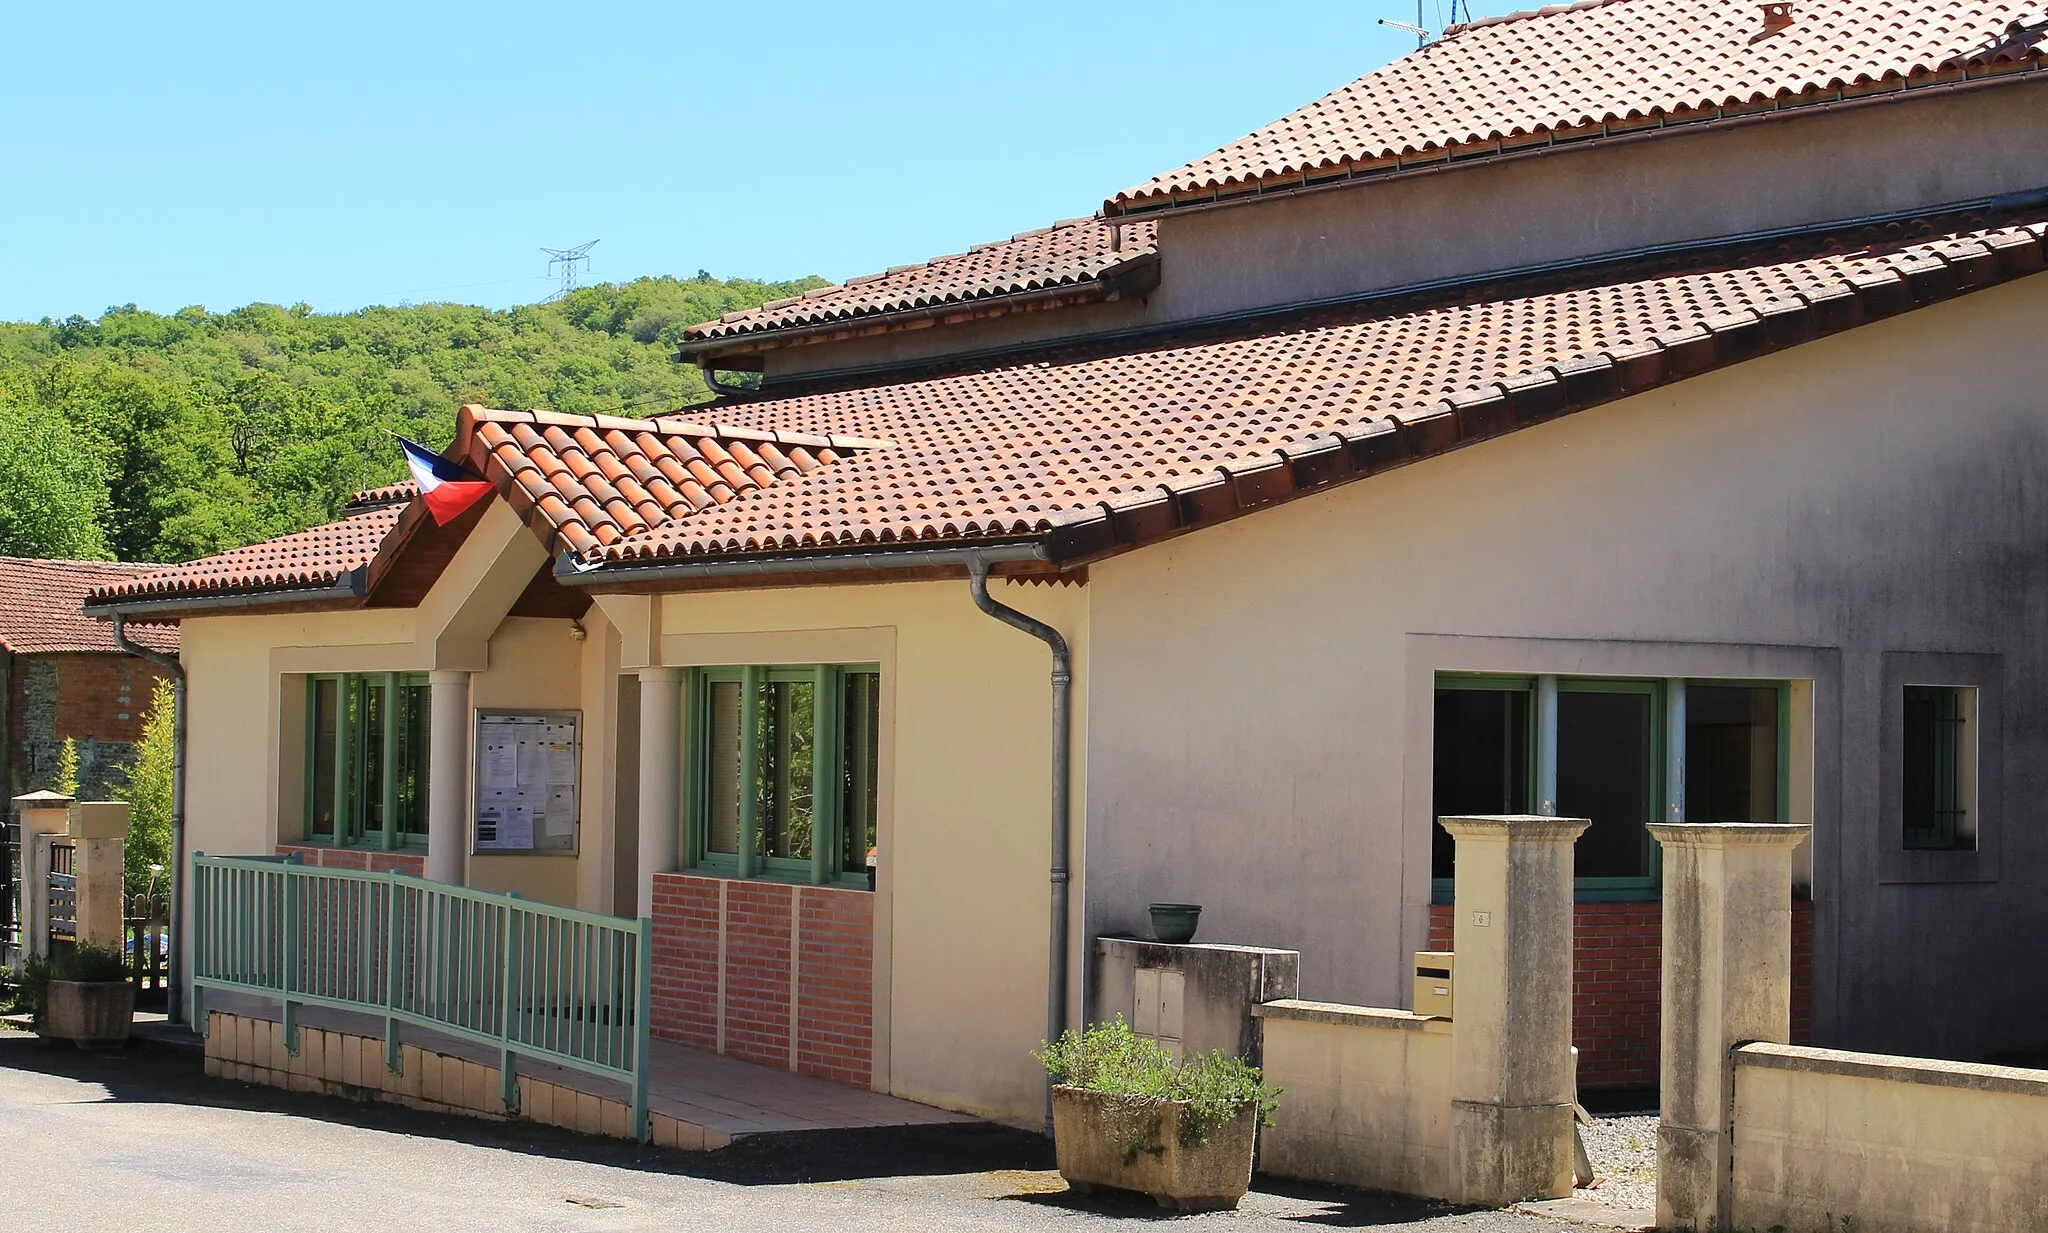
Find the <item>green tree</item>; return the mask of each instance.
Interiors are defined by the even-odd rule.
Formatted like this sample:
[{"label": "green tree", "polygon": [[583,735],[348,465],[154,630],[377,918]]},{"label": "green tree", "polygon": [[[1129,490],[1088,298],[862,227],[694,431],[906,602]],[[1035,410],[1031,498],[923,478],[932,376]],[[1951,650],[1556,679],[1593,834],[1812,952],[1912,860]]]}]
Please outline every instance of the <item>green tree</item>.
[{"label": "green tree", "polygon": [[78,559],[104,559],[112,556],[102,530],[109,503],[105,477],[98,457],[65,420],[32,407],[7,406],[5,388],[0,386],[0,555]]},{"label": "green tree", "polygon": [[54,790],[65,796],[76,798],[79,792],[78,766],[79,762],[75,739],[67,737],[61,744]]},{"label": "green tree", "polygon": [[[130,805],[129,825],[124,852],[124,874],[127,893],[132,899],[150,890],[153,864],[168,870],[171,863],[171,832],[173,763],[174,691],[169,680],[157,679],[134,758],[113,794]],[[155,888],[159,902],[168,902],[171,874],[167,872],[156,878]]]}]

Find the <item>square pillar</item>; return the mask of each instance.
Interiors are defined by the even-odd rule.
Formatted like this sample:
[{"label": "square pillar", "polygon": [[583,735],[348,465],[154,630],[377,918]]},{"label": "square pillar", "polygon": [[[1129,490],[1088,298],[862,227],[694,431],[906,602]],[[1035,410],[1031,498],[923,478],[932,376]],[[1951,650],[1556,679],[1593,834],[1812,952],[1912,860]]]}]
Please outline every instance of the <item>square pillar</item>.
[{"label": "square pillar", "polygon": [[1731,1228],[1732,1164],[1733,1046],[1749,1042],[1790,1043],[1792,857],[1812,828],[1800,823],[1651,824],[1650,830],[1663,849],[1662,966],[1660,1053],[1661,1117],[1657,1149],[1657,1225],[1664,1228]]},{"label": "square pillar", "polygon": [[126,802],[78,802],[69,807],[69,831],[74,847],[74,884],[76,896],[76,942],[121,952],[125,942],[125,897],[124,854],[130,807]]},{"label": "square pillar", "polygon": [[467,812],[471,718],[470,712],[471,672],[457,670],[430,670],[429,675],[428,842],[424,876],[434,881],[462,886],[466,881],[469,818]]},{"label": "square pillar", "polygon": [[638,915],[645,918],[653,915],[653,879],[655,874],[677,870],[680,852],[681,668],[652,667],[639,669],[640,697],[639,809],[638,828]]},{"label": "square pillar", "polygon": [[19,960],[48,954],[48,931],[46,877],[48,866],[45,847],[37,841],[44,836],[69,834],[69,810],[75,798],[44,789],[12,798],[19,818],[18,847],[20,876],[16,884],[17,902],[16,918],[21,936]]},{"label": "square pillar", "polygon": [[1571,1053],[1574,844],[1588,820],[1540,816],[1445,817],[1438,821],[1456,840],[1455,890],[1456,1012],[1454,1019],[1449,1197],[1460,1202],[1499,1207],[1529,1198],[1569,1197],[1573,1182],[1573,1083]]}]

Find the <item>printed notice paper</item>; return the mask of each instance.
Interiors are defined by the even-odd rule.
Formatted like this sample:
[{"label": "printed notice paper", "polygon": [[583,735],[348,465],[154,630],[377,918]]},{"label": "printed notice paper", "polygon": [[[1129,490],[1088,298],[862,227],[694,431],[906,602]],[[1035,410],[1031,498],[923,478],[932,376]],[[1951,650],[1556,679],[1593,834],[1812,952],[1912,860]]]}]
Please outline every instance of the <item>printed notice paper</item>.
[{"label": "printed notice paper", "polygon": [[580,716],[574,713],[540,714],[477,711],[476,715],[476,804],[473,822],[473,850],[480,852],[525,853],[573,853],[576,849],[579,814]]}]

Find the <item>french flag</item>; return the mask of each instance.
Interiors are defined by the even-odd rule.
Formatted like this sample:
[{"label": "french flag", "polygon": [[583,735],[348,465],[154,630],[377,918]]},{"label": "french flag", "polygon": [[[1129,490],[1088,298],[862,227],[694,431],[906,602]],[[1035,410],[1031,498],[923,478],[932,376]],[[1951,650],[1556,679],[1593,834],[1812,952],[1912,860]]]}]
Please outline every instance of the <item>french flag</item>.
[{"label": "french flag", "polygon": [[492,484],[468,474],[459,464],[445,459],[410,439],[397,436],[407,463],[422,499],[437,524],[446,524],[457,517],[492,490]]}]

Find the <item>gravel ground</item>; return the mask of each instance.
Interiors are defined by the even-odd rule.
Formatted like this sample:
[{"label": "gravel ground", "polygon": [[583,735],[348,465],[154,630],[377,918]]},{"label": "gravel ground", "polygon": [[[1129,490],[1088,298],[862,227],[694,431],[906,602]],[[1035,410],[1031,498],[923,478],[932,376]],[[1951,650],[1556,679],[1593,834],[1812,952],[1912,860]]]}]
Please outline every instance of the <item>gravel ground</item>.
[{"label": "gravel ground", "polygon": [[1576,1190],[1576,1196],[1619,1208],[1655,1209],[1656,1138],[1659,1118],[1654,1115],[1597,1117],[1592,1123],[1578,1127],[1599,1182],[1594,1188]]}]

